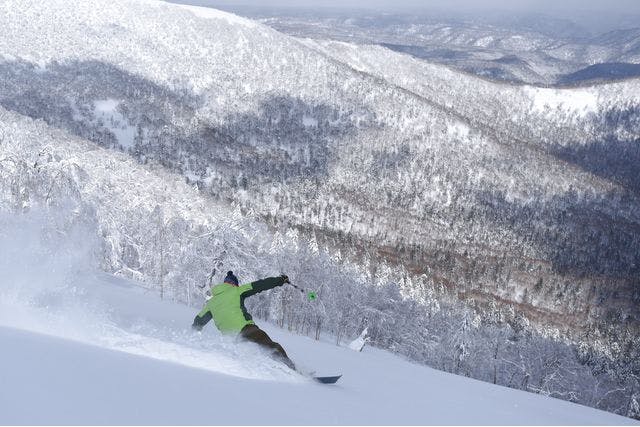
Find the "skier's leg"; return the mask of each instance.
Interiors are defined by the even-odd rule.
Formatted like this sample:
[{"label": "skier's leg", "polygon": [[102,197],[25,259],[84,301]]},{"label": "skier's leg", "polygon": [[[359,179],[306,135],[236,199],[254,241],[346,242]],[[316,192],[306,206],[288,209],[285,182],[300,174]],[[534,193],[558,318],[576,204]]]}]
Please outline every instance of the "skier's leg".
[{"label": "skier's leg", "polygon": [[272,349],[276,352],[283,357],[289,359],[284,349],[279,343],[275,342],[269,337],[267,333],[255,325],[247,325],[241,332],[242,336],[246,339],[253,342],[268,348]]},{"label": "skier's leg", "polygon": [[282,346],[278,343],[273,341],[265,332],[255,325],[247,325],[242,329],[241,334],[242,337],[250,341],[272,350],[275,356],[292,369],[295,370],[295,365],[288,356]]}]

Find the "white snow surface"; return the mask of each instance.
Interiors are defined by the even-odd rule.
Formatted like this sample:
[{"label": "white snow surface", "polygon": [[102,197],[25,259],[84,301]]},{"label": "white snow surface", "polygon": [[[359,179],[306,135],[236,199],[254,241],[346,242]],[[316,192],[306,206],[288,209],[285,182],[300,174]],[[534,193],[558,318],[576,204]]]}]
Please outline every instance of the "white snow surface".
[{"label": "white snow surface", "polygon": [[0,214],[0,340],[2,347],[0,354],[0,424],[224,424],[228,425],[355,424],[637,424],[633,420],[579,405],[488,384],[430,369],[369,346],[360,352],[288,333],[271,325],[259,322],[303,369],[314,369],[319,375],[345,374],[337,385],[320,385],[272,361],[256,346],[219,335],[211,324],[201,333],[194,333],[189,327],[197,309],[162,300],[136,283],[97,271],[93,256],[93,243],[83,226],[64,227],[65,215],[52,222],[50,214],[34,210],[27,214]]},{"label": "white snow surface", "polygon": [[368,328],[365,328],[361,334],[354,340],[350,343],[349,342],[348,348],[352,349],[350,350],[358,351],[358,352],[362,351],[365,345],[369,340],[370,339],[366,336],[368,332]]},{"label": "white snow surface", "polygon": [[196,16],[200,18],[219,20],[222,19],[230,23],[243,25],[250,28],[253,28],[257,26],[257,22],[239,16],[234,14],[211,8],[205,7],[182,4],[177,4],[178,7],[188,10]]},{"label": "white snow surface", "polygon": [[469,138],[470,131],[469,127],[465,124],[460,122],[456,122],[448,126],[448,132],[452,135],[458,138],[465,140]]},{"label": "white snow surface", "polygon": [[313,117],[311,117],[306,115],[304,116],[303,117],[303,125],[306,127],[317,127],[318,125],[318,120]]},{"label": "white snow surface", "polygon": [[585,117],[587,114],[598,111],[598,102],[597,95],[587,89],[565,89],[563,90],[548,88],[525,87],[525,91],[532,99],[534,111],[541,112],[548,111],[550,115],[559,110],[569,113],[573,113],[580,117]]},{"label": "white snow surface", "polygon": [[109,131],[113,133],[120,146],[123,148],[133,148],[135,144],[136,127],[129,125],[127,120],[117,109],[120,104],[119,101],[112,99],[107,99],[105,100],[98,100],[94,101],[94,111],[97,118],[103,121],[104,125]]}]

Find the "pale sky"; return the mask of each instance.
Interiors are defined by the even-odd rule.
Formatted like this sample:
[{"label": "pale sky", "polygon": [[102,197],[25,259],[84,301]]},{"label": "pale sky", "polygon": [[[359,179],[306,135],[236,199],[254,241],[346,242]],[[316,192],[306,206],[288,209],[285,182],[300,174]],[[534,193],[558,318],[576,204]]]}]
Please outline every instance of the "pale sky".
[{"label": "pale sky", "polygon": [[191,0],[181,1],[177,2],[206,5],[249,5],[265,7],[289,6],[311,8],[315,7],[362,8],[392,11],[400,11],[408,9],[423,9],[434,8],[462,12],[471,12],[475,10],[496,10],[550,13],[557,11],[569,12],[574,11],[579,13],[590,12],[610,12],[626,14],[640,14],[640,0]]}]

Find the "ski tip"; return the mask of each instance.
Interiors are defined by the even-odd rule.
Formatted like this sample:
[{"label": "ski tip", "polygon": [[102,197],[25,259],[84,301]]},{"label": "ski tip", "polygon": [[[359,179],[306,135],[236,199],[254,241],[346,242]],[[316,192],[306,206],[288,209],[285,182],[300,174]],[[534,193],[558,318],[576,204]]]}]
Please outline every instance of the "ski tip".
[{"label": "ski tip", "polygon": [[335,376],[314,376],[313,379],[318,382],[324,384],[333,384],[337,382],[342,376],[343,375],[337,375]]}]

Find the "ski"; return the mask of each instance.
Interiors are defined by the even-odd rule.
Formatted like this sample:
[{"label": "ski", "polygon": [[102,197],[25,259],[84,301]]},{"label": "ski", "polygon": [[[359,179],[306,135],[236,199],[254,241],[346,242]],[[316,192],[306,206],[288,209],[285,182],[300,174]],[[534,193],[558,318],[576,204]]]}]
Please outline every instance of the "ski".
[{"label": "ski", "polygon": [[343,375],[339,375],[335,376],[314,376],[313,379],[323,384],[333,384],[337,382],[342,376]]}]

